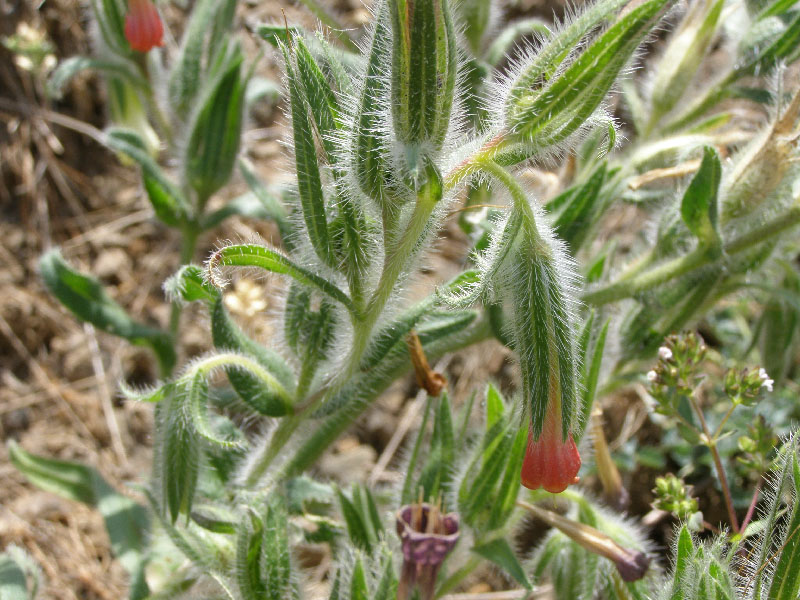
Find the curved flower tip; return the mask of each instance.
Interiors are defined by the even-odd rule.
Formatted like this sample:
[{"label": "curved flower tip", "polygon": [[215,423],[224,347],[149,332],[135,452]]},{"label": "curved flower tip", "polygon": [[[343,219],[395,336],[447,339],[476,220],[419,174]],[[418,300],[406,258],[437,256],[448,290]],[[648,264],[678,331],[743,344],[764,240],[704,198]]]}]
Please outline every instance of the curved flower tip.
[{"label": "curved flower tip", "polygon": [[533,439],[532,429],[529,428],[527,448],[521,471],[521,477],[522,485],[534,491],[540,487],[551,493],[561,493],[571,484],[578,482],[577,474],[581,465],[581,458],[571,433],[565,441],[561,434],[561,422],[557,411],[547,411],[542,432],[538,440]]},{"label": "curved flower tip", "polygon": [[616,566],[623,581],[630,582],[636,581],[644,577],[648,570],[651,562],[649,557],[644,553],[637,551],[626,551],[624,555],[615,561]]},{"label": "curved flower tip", "polygon": [[133,50],[145,53],[155,47],[163,46],[163,26],[157,9],[151,0],[128,0],[128,12],[126,16],[124,29],[125,37]]}]

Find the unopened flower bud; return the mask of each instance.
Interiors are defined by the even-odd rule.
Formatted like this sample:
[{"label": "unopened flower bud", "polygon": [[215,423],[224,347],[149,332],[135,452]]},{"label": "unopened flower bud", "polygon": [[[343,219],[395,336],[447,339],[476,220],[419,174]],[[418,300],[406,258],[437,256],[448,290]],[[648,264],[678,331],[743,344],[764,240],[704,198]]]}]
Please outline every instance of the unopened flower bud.
[{"label": "unopened flower bud", "polygon": [[392,110],[395,132],[399,141],[405,144],[410,169],[415,169],[420,150],[427,146],[428,150],[439,151],[449,127],[457,67],[456,33],[447,0],[390,0],[393,32],[392,73]]},{"label": "unopened flower bud", "polygon": [[156,47],[163,46],[163,26],[157,9],[151,0],[128,0],[128,12],[125,18],[124,33],[127,40],[133,50],[145,53]]}]

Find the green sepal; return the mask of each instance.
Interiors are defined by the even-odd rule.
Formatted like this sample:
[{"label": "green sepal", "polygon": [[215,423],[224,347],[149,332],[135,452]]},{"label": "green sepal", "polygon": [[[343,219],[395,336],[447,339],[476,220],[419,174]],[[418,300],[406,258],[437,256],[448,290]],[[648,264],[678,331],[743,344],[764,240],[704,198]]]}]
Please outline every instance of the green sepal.
[{"label": "green sepal", "polygon": [[258,600],[266,597],[267,587],[262,575],[260,567],[262,550],[264,525],[260,518],[253,512],[248,510],[242,517],[237,530],[235,562],[236,566],[235,572],[238,589],[244,600]]},{"label": "green sepal", "polygon": [[581,384],[582,393],[579,419],[574,438],[577,444],[582,438],[590,421],[592,408],[597,390],[607,335],[611,319],[607,319],[597,337],[590,356],[587,350],[582,361]]},{"label": "green sepal", "polygon": [[[790,507],[791,515],[788,519],[788,523],[777,541],[778,555],[770,556],[769,561],[776,560],[774,571],[765,598],[772,600],[796,600],[800,591],[800,538],[797,534],[800,530],[800,467],[797,456],[797,445],[793,438],[785,447],[784,466],[783,473],[778,483],[780,491],[785,485],[789,487],[792,500]],[[772,534],[768,529],[762,535],[762,548],[766,548],[770,546]],[[780,493],[777,493],[772,501],[777,505],[780,501]]]},{"label": "green sepal", "polygon": [[371,492],[366,488],[361,489],[359,485],[354,485],[352,493],[352,501],[337,487],[336,492],[340,507],[346,526],[349,538],[354,545],[370,554],[378,539],[378,535],[383,529],[377,516],[377,512]]},{"label": "green sepal", "polygon": [[157,356],[162,372],[169,373],[177,360],[171,336],[164,331],[138,323],[131,318],[119,304],[109,297],[98,281],[71,268],[63,259],[57,249],[42,256],[39,262],[40,272],[44,282],[50,292],[81,321],[90,323],[103,331],[126,339],[134,344],[150,347]]},{"label": "green sepal", "polygon": [[212,269],[224,266],[255,267],[261,268],[271,272],[288,275],[300,283],[317,289],[326,295],[342,304],[351,311],[355,310],[349,297],[331,282],[301,267],[276,250],[255,244],[243,244],[223,247],[213,255],[209,262]]},{"label": "green sepal", "polygon": [[323,188],[313,129],[309,114],[308,106],[309,98],[297,68],[295,60],[296,51],[293,45],[282,45],[289,90],[291,111],[296,173],[298,184],[298,193],[307,235],[318,258],[325,264],[332,264],[332,255],[329,237],[325,194]]}]

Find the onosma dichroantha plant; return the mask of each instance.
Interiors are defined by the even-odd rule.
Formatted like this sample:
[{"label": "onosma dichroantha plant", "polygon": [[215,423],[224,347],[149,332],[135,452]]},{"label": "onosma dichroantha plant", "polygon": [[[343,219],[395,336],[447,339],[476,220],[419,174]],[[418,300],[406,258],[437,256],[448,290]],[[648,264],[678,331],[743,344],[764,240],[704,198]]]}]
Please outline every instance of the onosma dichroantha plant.
[{"label": "onosma dichroantha plant", "polygon": [[[128,398],[154,403],[156,432],[152,478],[140,491],[150,510],[117,492],[89,467],[30,455],[14,443],[8,448],[15,465],[36,485],[97,506],[106,518],[113,549],[131,575],[131,598],[294,598],[312,593],[296,549],[310,543],[326,545],[334,559],[322,576],[329,599],[441,598],[492,565],[523,598],[538,586],[550,585],[556,598],[797,598],[800,587],[800,469],[789,422],[768,424],[757,417],[783,406],[767,394],[796,374],[800,289],[798,269],[800,90],[794,63],[800,55],[800,8],[787,1],[598,0],[574,10],[555,27],[533,18],[501,27],[499,7],[483,0],[379,0],[357,44],[341,29],[331,36],[275,23],[253,31],[282,63],[284,97],[296,181],[272,191],[238,155],[246,109],[269,85],[253,76],[234,34],[236,1],[197,0],[177,52],[158,51],[164,26],[151,0],[96,0],[97,56],[67,59],[50,79],[56,91],[78,70],[94,67],[107,81],[115,126],[95,137],[141,170],[142,184],[158,218],[183,238],[182,267],[164,286],[173,308],[169,331],[135,322],[91,277],[73,270],[57,252],[42,257],[41,271],[49,290],[79,318],[105,331],[154,349],[164,380],[149,390],[123,390]],[[680,519],[671,558],[659,560],[638,519],[618,514],[627,493],[604,436],[599,401],[622,385],[644,389],[666,445],[683,450],[681,477],[705,471],[725,503],[727,522],[709,523],[684,480],[671,474],[656,481],[656,507]],[[312,476],[315,462],[388,386],[413,368],[427,396],[421,425],[408,442],[403,480],[392,488],[355,483],[346,491]],[[491,337],[512,349],[522,376],[518,397],[507,401],[493,385],[455,408],[429,361]],[[262,346],[237,323],[222,300],[229,272],[244,268],[277,274],[285,283],[275,343]],[[472,248],[462,273],[414,304],[404,293],[447,220],[457,218]],[[281,243],[222,243],[203,265],[192,263],[196,238],[232,215],[273,220]],[[209,316],[214,350],[177,368],[181,306],[200,302]],[[252,191],[210,212],[207,201],[224,193],[237,168]],[[515,537],[526,514],[548,531],[534,549],[518,547]],[[1,564],[10,577],[0,590],[25,590],[23,565],[8,553]],[[561,172],[560,193],[543,192],[529,180],[556,166]],[[711,348],[695,334],[671,335],[701,322],[726,335]],[[580,470],[598,476],[604,499],[574,486]],[[764,301],[764,311],[743,310],[720,321],[742,298]],[[307,6],[329,26],[336,21],[311,1]],[[766,368],[741,370],[754,351]],[[757,423],[730,446],[746,421]],[[553,511],[554,493],[565,510]]]}]

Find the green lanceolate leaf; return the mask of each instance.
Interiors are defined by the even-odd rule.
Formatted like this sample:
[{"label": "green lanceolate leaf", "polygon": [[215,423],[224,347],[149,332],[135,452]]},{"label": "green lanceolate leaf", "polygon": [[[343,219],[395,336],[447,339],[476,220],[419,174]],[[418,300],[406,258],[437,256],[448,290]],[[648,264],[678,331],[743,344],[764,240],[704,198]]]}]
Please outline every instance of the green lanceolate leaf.
[{"label": "green lanceolate leaf", "polygon": [[216,432],[209,419],[208,413],[209,389],[205,374],[198,370],[188,383],[185,392],[186,396],[187,412],[197,433],[209,444],[225,449],[239,449],[244,447],[241,435],[228,437]]},{"label": "green lanceolate leaf", "polygon": [[283,25],[273,24],[259,24],[255,30],[256,34],[275,48],[280,48],[280,45],[288,43],[292,38],[303,35],[303,30],[298,26],[291,26],[287,27]]},{"label": "green lanceolate leaf", "polygon": [[553,225],[559,237],[566,241],[573,253],[579,250],[588,233],[594,215],[597,211],[597,204],[601,189],[606,179],[606,166],[604,162],[590,176],[584,183],[571,188],[549,202],[546,208],[551,212],[556,212]]},{"label": "green lanceolate leaf", "polygon": [[291,413],[293,401],[292,395],[295,387],[294,376],[291,370],[282,358],[276,353],[251,340],[236,324],[229,315],[220,296],[215,301],[212,310],[212,336],[215,347],[222,350],[231,350],[241,352],[254,358],[275,379],[267,381],[253,373],[233,367],[225,368],[229,381],[243,401],[259,413],[272,416],[282,416]]},{"label": "green lanceolate leaf", "polygon": [[169,83],[170,100],[176,113],[184,119],[188,119],[188,114],[202,84],[203,78],[203,67],[202,62],[207,31],[211,28],[214,15],[214,6],[218,3],[213,0],[199,0],[193,9],[183,36],[179,53],[171,73]]},{"label": "green lanceolate leaf", "polygon": [[124,154],[131,158],[141,167],[143,184],[158,219],[170,226],[177,226],[189,220],[192,212],[187,200],[174,182],[170,180],[148,152],[145,143],[137,133],[131,130],[115,128],[111,128],[106,133],[106,145],[113,150]]},{"label": "green lanceolate leaf", "polygon": [[314,251],[323,263],[330,264],[332,257],[328,229],[328,221],[325,204],[325,199],[313,131],[307,108],[308,97],[294,61],[294,46],[282,46],[284,54],[290,96],[295,160],[299,198],[307,233]]},{"label": "green lanceolate leaf", "polygon": [[120,0],[91,0],[92,11],[96,21],[103,41],[115,54],[124,56],[132,53],[124,34],[124,18],[126,11],[126,4]]},{"label": "green lanceolate leaf", "polygon": [[521,90],[518,100],[514,98],[513,91],[508,104],[510,110],[508,124],[517,140],[532,147],[533,152],[563,141],[585,123],[598,107],[615,81],[619,72],[628,62],[644,37],[656,23],[667,0],[646,0],[624,14],[600,37],[542,91],[526,94]]},{"label": "green lanceolate leaf", "polygon": [[186,150],[185,169],[185,178],[198,194],[198,206],[201,210],[208,198],[228,182],[231,176],[239,149],[244,110],[244,99],[246,83],[242,74],[243,57],[239,48],[234,46],[221,73],[213,80],[199,101],[199,109],[192,122]]},{"label": "green lanceolate leaf", "polygon": [[[27,452],[11,440],[8,445],[9,460],[32,483],[40,488],[71,500],[81,502],[97,508],[103,516],[113,553],[130,575],[131,599],[145,598],[149,593],[144,577],[145,560],[143,556],[149,525],[148,515],[144,507],[118,492],[93,468],[78,463],[41,457]],[[6,598],[0,592],[0,598]]]},{"label": "green lanceolate leaf", "polygon": [[301,267],[279,252],[261,245],[251,244],[224,246],[209,259],[209,266],[212,270],[222,266],[257,267],[271,272],[288,275],[300,283],[313,287],[342,304],[351,311],[355,310],[351,300],[337,287],[332,283],[313,273]]},{"label": "green lanceolate leaf", "polygon": [[337,99],[322,71],[301,38],[295,37],[293,42],[294,55],[296,62],[297,73],[305,91],[305,95],[316,130],[319,135],[321,144],[325,151],[325,157],[329,165],[336,159],[336,148],[332,135],[338,128],[338,122],[340,118],[340,111]]},{"label": "green lanceolate leaf", "polygon": [[162,371],[168,373],[175,364],[176,358],[171,336],[161,330],[143,325],[133,320],[120,305],[110,298],[97,280],[73,270],[63,259],[58,251],[52,251],[42,256],[39,265],[41,275],[49,291],[80,320],[87,322],[108,333],[127,339],[133,344],[151,347],[158,358]]},{"label": "green lanceolate leaf", "polygon": [[717,226],[717,196],[722,174],[721,162],[717,153],[712,147],[706,147],[700,167],[683,196],[681,203],[681,216],[688,229],[697,237],[701,244],[709,246],[718,246],[721,242]]},{"label": "green lanceolate leaf", "polygon": [[651,117],[651,122],[658,120],[659,116],[666,114],[675,107],[692,81],[714,38],[725,0],[717,0],[713,3],[705,2],[694,6],[672,38],[659,64],[651,95],[654,113]]},{"label": "green lanceolate leaf", "polygon": [[361,557],[359,556],[356,560],[351,577],[350,586],[350,600],[371,600],[370,597],[366,574]]},{"label": "green lanceolate leaf", "polygon": [[443,392],[435,414],[433,434],[430,443],[430,449],[428,457],[421,470],[419,478],[412,492],[417,493],[421,489],[423,500],[434,503],[441,497],[448,488],[454,472],[455,446],[451,407],[447,394]]},{"label": "green lanceolate leaf", "polygon": [[492,508],[487,525],[487,529],[494,530],[500,529],[506,525],[514,510],[517,497],[520,489],[519,482],[520,474],[527,446],[527,428],[520,428],[517,432],[507,460],[505,471],[502,479],[497,489],[495,499],[492,504]]},{"label": "green lanceolate leaf", "polygon": [[168,521],[173,524],[181,514],[186,515],[188,519],[193,503],[199,475],[200,447],[200,440],[186,405],[185,393],[179,390],[174,394],[157,405],[156,416],[158,436],[157,471],[160,485],[161,501],[160,505]]},{"label": "green lanceolate leaf", "polygon": [[472,551],[497,565],[514,578],[517,582],[528,590],[532,589],[532,586],[526,575],[524,570],[517,556],[505,538],[498,538],[490,542],[473,548]]},{"label": "green lanceolate leaf", "polygon": [[29,600],[29,596],[27,586],[27,577],[25,573],[22,569],[8,554],[5,553],[0,556],[0,597],[4,600]]},{"label": "green lanceolate leaf", "polygon": [[341,490],[337,489],[336,491],[342,513],[347,529],[349,537],[353,544],[367,552],[371,552],[372,547],[377,541],[373,527],[371,522],[369,516],[365,514],[358,503],[347,498]]},{"label": "green lanceolate leaf", "polygon": [[591,416],[591,412],[597,390],[607,335],[610,323],[610,319],[606,321],[596,339],[591,356],[587,353],[584,362],[584,369],[587,364],[589,369],[585,373],[582,383],[581,411],[579,424],[575,438],[576,443],[581,439],[588,425]]}]

